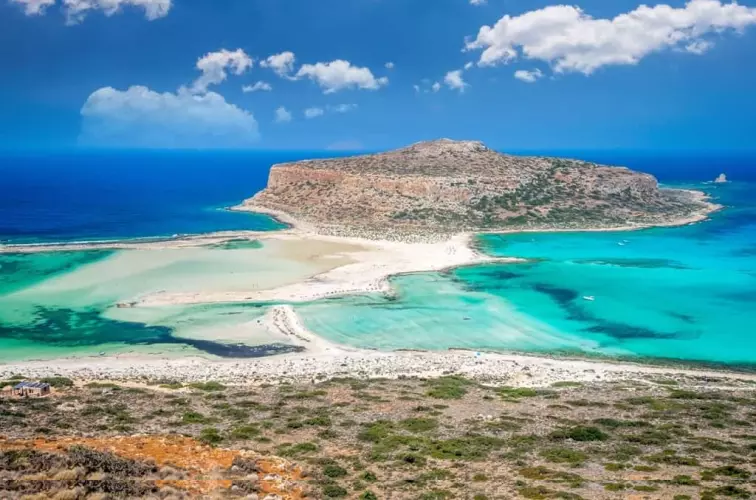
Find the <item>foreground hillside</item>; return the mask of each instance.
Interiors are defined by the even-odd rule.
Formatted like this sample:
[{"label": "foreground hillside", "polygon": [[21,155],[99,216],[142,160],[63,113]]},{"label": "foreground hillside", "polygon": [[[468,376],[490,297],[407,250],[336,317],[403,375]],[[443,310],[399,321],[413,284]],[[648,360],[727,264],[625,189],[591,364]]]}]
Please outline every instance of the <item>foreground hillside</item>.
[{"label": "foreground hillside", "polygon": [[0,482],[0,498],[110,498],[121,497],[182,498],[195,497],[280,498],[438,499],[551,498],[571,499],[658,498],[678,499],[748,498],[754,494],[753,478],[756,471],[756,398],[751,384],[706,378],[642,379],[633,382],[580,384],[564,382],[542,389],[482,386],[466,379],[451,376],[432,380],[335,380],[318,384],[228,387],[212,382],[185,387],[169,382],[138,387],[96,383],[71,388],[67,379],[52,380],[59,388],[53,396],[42,399],[0,399]]},{"label": "foreground hillside", "polygon": [[655,177],[626,169],[567,159],[504,155],[487,148],[480,142],[444,140],[419,143],[391,152],[354,157],[304,161],[272,166],[267,188],[245,203],[246,207],[282,212],[326,232],[370,232],[384,229],[435,232],[479,231],[516,228],[583,228],[666,223],[693,217],[712,208],[692,192],[660,189]]}]

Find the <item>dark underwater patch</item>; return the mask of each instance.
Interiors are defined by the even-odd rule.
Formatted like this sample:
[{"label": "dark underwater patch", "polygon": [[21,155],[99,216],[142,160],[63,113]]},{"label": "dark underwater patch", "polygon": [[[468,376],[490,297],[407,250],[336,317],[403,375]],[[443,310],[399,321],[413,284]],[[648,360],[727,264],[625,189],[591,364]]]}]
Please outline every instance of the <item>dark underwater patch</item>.
[{"label": "dark underwater patch", "polygon": [[744,248],[738,249],[732,252],[731,255],[738,257],[756,257],[756,245],[752,245]]},{"label": "dark underwater patch", "polygon": [[591,313],[589,309],[576,304],[575,300],[579,298],[579,294],[576,290],[559,287],[543,283],[536,283],[531,287],[536,291],[546,294],[559,305],[566,314],[568,320],[592,324],[581,331],[606,335],[618,341],[634,339],[683,339],[696,338],[699,333],[679,332],[661,332],[649,328],[636,326],[624,323],[608,321],[598,317]]},{"label": "dark underwater patch", "polygon": [[695,324],[697,320],[693,316],[685,314],[672,311],[668,311],[667,313],[668,315],[688,324]]},{"label": "dark underwater patch", "polygon": [[102,317],[98,311],[90,310],[84,311],[65,308],[58,309],[38,307],[35,311],[36,318],[33,323],[26,325],[8,325],[0,324],[0,338],[23,340],[61,347],[94,346],[115,343],[131,345],[178,344],[190,346],[212,355],[234,358],[254,358],[289,352],[299,352],[305,349],[301,347],[283,344],[273,344],[257,346],[248,346],[240,344],[225,344],[207,340],[187,339],[173,336],[171,328],[160,326],[151,326],[133,322],[117,321]]},{"label": "dark underwater patch", "polygon": [[677,339],[687,339],[694,338],[697,336],[681,332],[659,332],[648,328],[635,326],[627,324],[600,320],[596,320],[596,325],[582,329],[586,332],[603,334],[611,337],[617,340],[642,339],[664,339],[668,340]]},{"label": "dark underwater patch", "polygon": [[574,259],[572,262],[580,264],[584,264],[607,265],[628,268],[633,268],[654,269],[659,268],[682,269],[692,269],[681,262],[670,259],[640,258],[606,258],[592,259],[586,258],[584,259]]},{"label": "dark underwater patch", "polygon": [[115,253],[109,250],[83,250],[81,251],[71,251],[28,253],[8,253],[0,254],[0,293],[10,293],[75,269],[79,267],[99,261]]},{"label": "dark underwater patch", "polygon": [[568,305],[580,296],[579,292],[573,289],[554,286],[554,285],[543,283],[534,283],[531,288],[540,293],[548,295],[551,298],[558,304],[563,307]]}]

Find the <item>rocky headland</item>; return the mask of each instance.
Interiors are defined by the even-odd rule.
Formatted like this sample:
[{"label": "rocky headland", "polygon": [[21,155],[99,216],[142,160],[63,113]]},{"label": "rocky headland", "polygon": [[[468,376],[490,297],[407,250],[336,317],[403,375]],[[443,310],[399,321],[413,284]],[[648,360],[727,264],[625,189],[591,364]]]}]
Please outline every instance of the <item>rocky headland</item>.
[{"label": "rocky headland", "polygon": [[462,232],[619,228],[679,224],[700,220],[717,207],[707,202],[702,193],[660,188],[654,176],[627,169],[568,159],[506,155],[490,149],[480,142],[443,139],[416,144],[390,152],[343,158],[311,160],[275,165],[271,169],[267,187],[238,208],[272,213],[307,225],[318,233],[385,238],[387,233],[452,234]]}]

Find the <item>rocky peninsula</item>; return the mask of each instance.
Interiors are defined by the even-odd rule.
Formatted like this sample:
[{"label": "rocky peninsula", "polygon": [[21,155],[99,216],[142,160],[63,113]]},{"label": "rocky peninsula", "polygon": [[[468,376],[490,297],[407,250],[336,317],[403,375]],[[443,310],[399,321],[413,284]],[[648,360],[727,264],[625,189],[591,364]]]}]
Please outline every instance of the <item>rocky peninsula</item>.
[{"label": "rocky peninsula", "polygon": [[598,229],[636,228],[643,226],[682,224],[698,220],[717,207],[705,201],[704,194],[685,190],[661,189],[653,176],[620,167],[611,167],[583,161],[557,158],[516,156],[498,153],[479,142],[442,139],[418,143],[390,152],[343,158],[311,160],[275,165],[271,169],[267,187],[237,208],[271,213],[304,224],[322,234],[385,238],[387,234],[418,235],[523,230]]}]

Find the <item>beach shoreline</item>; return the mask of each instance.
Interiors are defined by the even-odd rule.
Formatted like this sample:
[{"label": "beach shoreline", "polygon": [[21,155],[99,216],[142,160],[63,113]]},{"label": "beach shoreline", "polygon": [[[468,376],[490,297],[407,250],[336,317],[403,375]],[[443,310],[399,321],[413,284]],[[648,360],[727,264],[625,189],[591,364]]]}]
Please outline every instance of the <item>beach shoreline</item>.
[{"label": "beach shoreline", "polygon": [[471,265],[525,262],[517,257],[495,258],[480,252],[473,240],[476,234],[531,232],[627,231],[698,223],[723,207],[709,202],[708,194],[698,191],[689,191],[707,206],[689,217],[652,225],[633,225],[610,228],[583,228],[525,229],[459,234],[440,241],[431,238],[424,242],[406,242],[320,234],[316,228],[278,211],[247,205],[228,208],[267,214],[288,225],[286,229],[274,231],[232,231],[159,239],[31,245],[0,245],[0,252],[10,253],[87,250],[159,250],[214,245],[236,239],[285,242],[292,245],[330,244],[336,248],[328,257],[343,258],[346,263],[297,283],[268,289],[246,291],[174,293],[156,292],[117,306],[122,307],[157,307],[174,305],[255,302],[272,304],[264,319],[266,328],[286,341],[305,348],[305,352],[251,359],[210,359],[192,355],[183,358],[123,354],[92,358],[63,358],[0,364],[0,374],[23,373],[30,376],[67,375],[75,378],[116,379],[163,378],[185,380],[221,379],[225,381],[258,380],[264,381],[345,376],[385,377],[428,376],[455,373],[513,383],[513,377],[524,383],[552,382],[599,376],[625,377],[640,373],[716,373],[756,380],[756,376],[726,371],[687,368],[574,357],[564,358],[538,354],[486,353],[477,356],[466,350],[432,351],[376,351],[333,344],[304,327],[291,304],[333,297],[369,293],[392,294],[390,279],[398,275],[447,270]]}]

